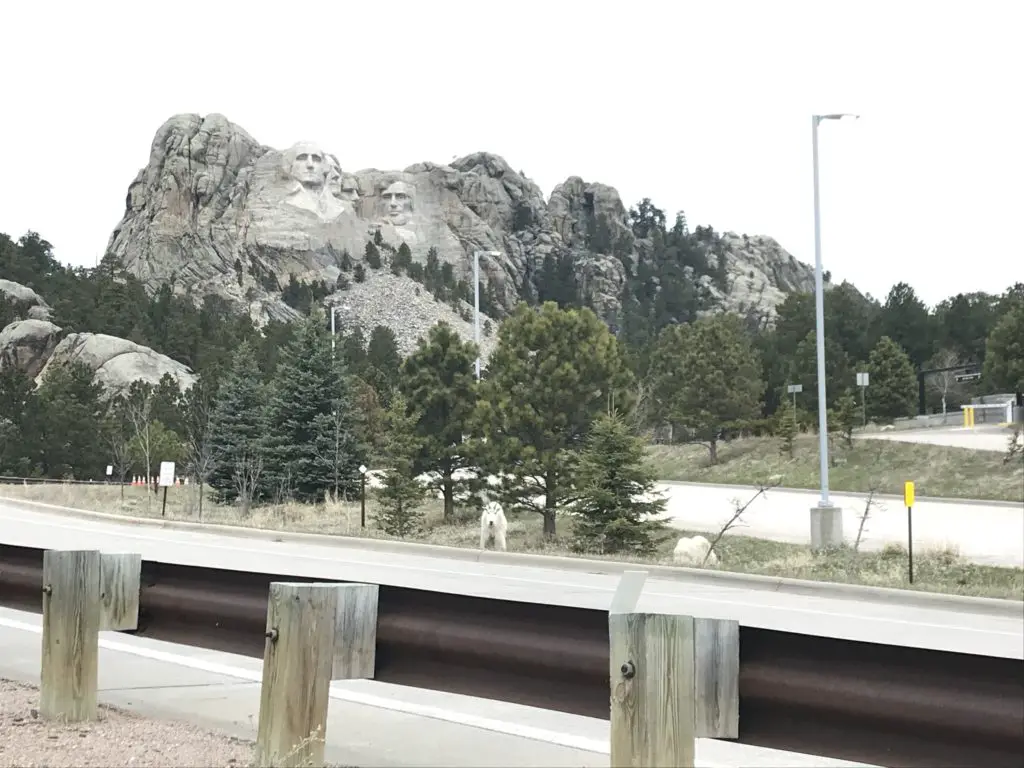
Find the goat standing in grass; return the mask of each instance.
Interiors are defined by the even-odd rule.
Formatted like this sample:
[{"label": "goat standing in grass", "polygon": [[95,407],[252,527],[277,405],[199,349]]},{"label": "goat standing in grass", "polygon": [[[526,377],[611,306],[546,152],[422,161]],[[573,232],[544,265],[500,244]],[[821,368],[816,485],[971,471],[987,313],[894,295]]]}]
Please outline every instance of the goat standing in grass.
[{"label": "goat standing in grass", "polygon": [[480,549],[486,549],[487,540],[493,540],[495,550],[506,551],[507,520],[502,507],[499,503],[491,501],[484,506],[480,520]]}]

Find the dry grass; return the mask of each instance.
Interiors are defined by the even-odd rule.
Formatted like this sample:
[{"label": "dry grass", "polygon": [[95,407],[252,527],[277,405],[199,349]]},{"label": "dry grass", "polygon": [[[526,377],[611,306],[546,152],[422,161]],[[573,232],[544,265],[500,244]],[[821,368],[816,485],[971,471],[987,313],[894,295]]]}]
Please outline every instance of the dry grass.
[{"label": "dry grass", "polygon": [[[877,493],[902,494],[904,482],[913,479],[919,496],[1015,501],[1024,502],[1024,466],[1004,463],[1002,454],[965,448],[881,440],[855,440],[852,448],[837,446],[834,450],[835,465],[830,471],[830,488],[837,492],[866,492],[874,485]],[[817,436],[801,435],[796,438],[793,460],[781,453],[779,440],[771,438],[740,439],[719,445],[719,464],[710,466],[707,449],[699,445],[650,446],[648,456],[661,480],[750,485],[758,485],[774,475],[781,475],[783,487],[816,489],[819,484]]]},{"label": "dry grass", "polygon": [[[949,552],[920,552],[915,555],[915,584],[906,583],[906,554],[900,547],[888,547],[879,552],[856,553],[846,549],[820,554],[812,553],[808,547],[738,535],[726,535],[719,545],[720,569],[781,577],[915,589],[936,592],[1024,600],[1024,569],[974,565]],[[374,527],[375,503],[367,501],[367,527],[361,530],[359,503],[310,505],[293,504],[259,507],[244,519],[234,507],[204,504],[203,522],[361,538],[390,539]],[[76,508],[141,517],[161,517],[161,499],[141,488],[125,487],[123,500],[118,486],[49,484],[0,486],[0,495]],[[565,516],[558,521],[559,535],[553,540],[544,539],[539,516],[509,514],[508,551],[571,556],[568,545],[573,521]],[[454,524],[443,524],[440,501],[426,504],[425,530],[410,541],[474,549],[480,542],[476,515],[465,516]],[[198,521],[195,487],[169,489],[166,519]],[[693,532],[673,531],[654,557],[647,559],[604,556],[598,558],[670,565],[672,549],[678,537]]]}]

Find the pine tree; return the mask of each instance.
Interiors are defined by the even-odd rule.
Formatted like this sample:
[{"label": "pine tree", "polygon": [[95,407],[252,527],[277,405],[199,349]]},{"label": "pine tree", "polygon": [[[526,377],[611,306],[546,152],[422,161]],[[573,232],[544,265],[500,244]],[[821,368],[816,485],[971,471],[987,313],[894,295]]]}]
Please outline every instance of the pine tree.
[{"label": "pine tree", "polygon": [[102,440],[103,408],[101,400],[102,387],[94,382],[93,370],[77,361],[47,370],[46,375],[36,394],[37,402],[35,417],[23,433],[38,445],[37,463],[43,473],[53,477],[99,478],[107,462]]},{"label": "pine tree", "polygon": [[614,414],[600,417],[594,424],[580,457],[576,473],[577,503],[571,512],[575,521],[572,547],[575,551],[608,554],[626,552],[636,555],[651,555],[666,537],[662,535],[665,523],[653,517],[664,512],[665,499],[643,500],[653,495],[656,479],[654,473],[645,461],[643,441],[631,434],[623,420]]},{"label": "pine tree", "polygon": [[868,370],[870,374],[871,392],[867,404],[869,418],[890,422],[899,417],[907,417],[914,414],[917,390],[917,381],[913,366],[909,357],[897,343],[887,336],[883,336],[872,351],[869,357]]},{"label": "pine tree", "polygon": [[381,269],[382,263],[380,252],[377,246],[372,242],[367,242],[365,249],[365,260],[367,265],[373,269]]},{"label": "pine tree", "polygon": [[794,444],[798,429],[796,418],[796,411],[791,401],[787,398],[783,398],[774,416],[774,432],[780,442],[780,451],[791,459],[794,459]]},{"label": "pine tree", "polygon": [[418,414],[408,412],[405,397],[399,393],[394,396],[385,416],[385,434],[384,457],[386,465],[382,486],[376,493],[379,506],[377,521],[380,528],[388,535],[406,537],[422,529],[422,514],[421,507],[429,491],[416,479],[415,461],[421,449],[421,441],[416,433]]},{"label": "pine tree", "polygon": [[852,394],[846,393],[839,398],[836,404],[835,412],[829,418],[829,424],[834,423],[846,446],[851,449],[853,442],[853,432],[859,419],[859,410],[856,400]]},{"label": "pine tree", "polygon": [[264,412],[266,396],[251,344],[243,342],[233,359],[231,365],[214,398],[209,427],[209,452],[208,483],[213,490],[216,501],[233,503],[240,500],[245,513],[251,503],[259,498],[260,481],[264,466],[263,445],[265,426]]},{"label": "pine tree", "polygon": [[342,365],[332,355],[329,334],[326,330],[324,313],[317,308],[300,326],[295,337],[283,350],[273,379],[267,411],[266,459],[265,476],[271,491],[276,496],[306,502],[322,500],[326,492],[333,492],[337,478],[340,490],[353,491],[358,466],[364,458],[356,437],[355,419],[346,389],[349,384]]},{"label": "pine tree", "polygon": [[995,324],[987,339],[983,376],[988,386],[1012,392],[1024,390],[1024,304],[1014,306]]},{"label": "pine tree", "polygon": [[[557,511],[570,505],[574,498],[573,464],[593,421],[611,406],[625,408],[633,380],[616,339],[590,309],[562,310],[553,302],[546,302],[538,311],[522,303],[500,327],[498,345],[488,361],[487,375],[480,384],[480,402],[474,417],[476,435],[487,439],[474,444],[475,454],[484,473],[503,476],[500,494],[511,508],[529,509],[543,515],[545,536],[555,536]],[[545,501],[538,503],[535,498],[542,495]]]},{"label": "pine tree", "polygon": [[476,484],[456,477],[456,473],[472,466],[464,436],[470,432],[470,420],[476,404],[476,390],[474,372],[476,353],[474,345],[463,341],[448,324],[441,322],[431,328],[426,340],[420,339],[417,349],[403,364],[398,386],[409,402],[415,403],[421,415],[415,428],[423,443],[418,469],[436,474],[436,481],[431,485],[441,491],[444,501],[444,520],[450,520],[454,514],[455,498],[463,488],[470,492],[476,489]]},{"label": "pine tree", "polygon": [[703,318],[688,326],[667,326],[660,334],[652,358],[655,394],[661,404],[662,416],[685,434],[690,440],[702,442],[708,448],[711,464],[717,463],[717,446],[725,427],[756,418],[760,411],[764,386],[760,361],[739,318],[732,315],[718,315]]}]

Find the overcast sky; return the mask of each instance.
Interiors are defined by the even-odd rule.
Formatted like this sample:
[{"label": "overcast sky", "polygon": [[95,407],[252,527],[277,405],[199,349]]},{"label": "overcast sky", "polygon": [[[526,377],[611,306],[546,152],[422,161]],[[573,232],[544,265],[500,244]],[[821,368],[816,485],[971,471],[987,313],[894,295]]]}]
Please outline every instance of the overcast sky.
[{"label": "overcast sky", "polygon": [[261,142],[281,149],[303,138],[321,142],[347,168],[401,168],[424,159],[441,163],[480,149],[498,153],[537,182],[546,193],[571,174],[616,186],[628,207],[646,195],[669,213],[684,209],[691,225],[773,236],[800,260],[814,263],[810,114],[860,112],[861,120],[824,123],[820,133],[824,268],[881,298],[895,281],[908,281],[930,305],[961,290],[1001,291],[1024,276],[1024,239],[1016,230],[1024,212],[1023,1],[996,2],[681,0],[606,2],[567,0],[392,0],[381,2],[176,0],[172,2],[2,3],[0,56],[0,136],[4,152],[0,182],[0,230],[17,237],[32,228],[54,244],[58,259],[76,264],[94,265],[123,212],[127,188],[147,159],[154,132],[172,113],[223,113]]}]

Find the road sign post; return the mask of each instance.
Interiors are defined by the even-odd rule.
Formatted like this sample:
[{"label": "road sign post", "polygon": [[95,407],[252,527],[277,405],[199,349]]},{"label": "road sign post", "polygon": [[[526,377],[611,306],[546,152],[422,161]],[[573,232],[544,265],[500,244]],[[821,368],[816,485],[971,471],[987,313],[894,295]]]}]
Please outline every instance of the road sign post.
[{"label": "road sign post", "polygon": [[158,482],[159,486],[163,487],[162,511],[161,514],[163,518],[166,514],[166,507],[168,488],[174,484],[175,472],[175,462],[161,462],[160,469],[160,474]]},{"label": "road sign post", "polygon": [[797,394],[802,392],[802,384],[790,384],[787,388],[788,393],[792,395],[793,411],[793,420],[794,430],[797,426],[796,397]]},{"label": "road sign post", "polygon": [[908,537],[908,573],[909,583],[913,585],[913,547],[912,524],[912,509],[914,504],[915,494],[915,487],[913,481],[906,481],[904,488],[904,502],[907,509]]},{"label": "road sign post", "polygon": [[862,396],[862,426],[866,426],[866,389],[869,384],[869,372],[858,372],[856,375],[856,385],[861,388]]}]

